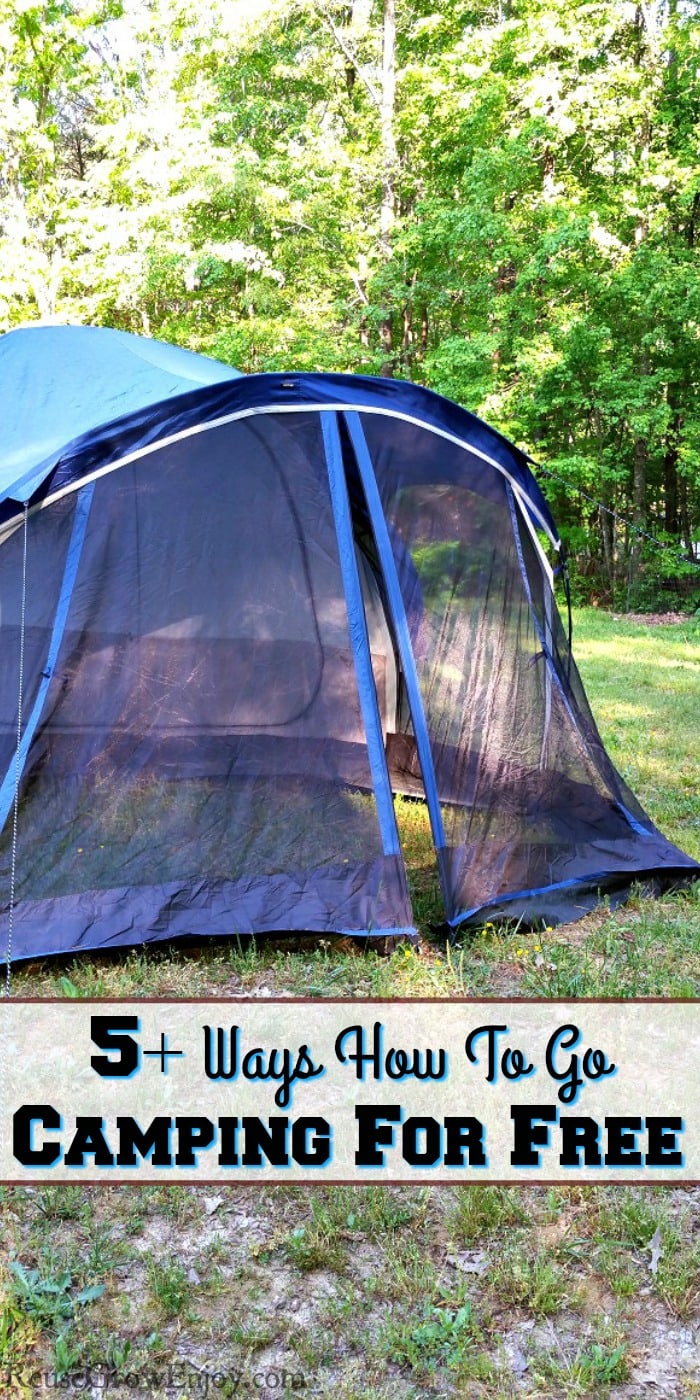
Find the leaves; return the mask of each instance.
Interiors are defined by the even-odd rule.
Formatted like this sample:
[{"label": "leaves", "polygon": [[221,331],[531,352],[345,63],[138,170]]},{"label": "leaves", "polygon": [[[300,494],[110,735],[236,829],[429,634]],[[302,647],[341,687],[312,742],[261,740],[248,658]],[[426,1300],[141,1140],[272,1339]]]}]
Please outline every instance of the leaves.
[{"label": "leaves", "polygon": [[10,1270],[13,1276],[13,1291],[28,1315],[34,1318],[42,1325],[57,1325],[61,1322],[70,1321],[74,1316],[75,1308],[97,1300],[106,1291],[103,1284],[87,1285],[74,1294],[72,1275],[64,1271],[55,1276],[43,1275],[36,1269],[27,1269],[17,1260],[10,1262]]},{"label": "leaves", "polygon": [[[46,317],[107,324],[184,343],[254,371],[282,369],[386,371],[425,382],[490,419],[563,476],[573,489],[550,488],[551,502],[579,564],[579,590],[603,589],[620,604],[645,590],[627,529],[596,511],[596,500],[625,518],[635,510],[655,535],[662,529],[688,553],[700,530],[700,263],[698,18],[692,6],[649,11],[606,0],[597,5],[520,0],[498,21],[492,8],[435,4],[398,7],[396,41],[396,94],[390,126],[381,126],[383,4],[266,0],[250,6],[166,0],[60,0],[43,7],[0,1],[0,327]],[[386,152],[392,144],[392,228],[386,228]]]}]

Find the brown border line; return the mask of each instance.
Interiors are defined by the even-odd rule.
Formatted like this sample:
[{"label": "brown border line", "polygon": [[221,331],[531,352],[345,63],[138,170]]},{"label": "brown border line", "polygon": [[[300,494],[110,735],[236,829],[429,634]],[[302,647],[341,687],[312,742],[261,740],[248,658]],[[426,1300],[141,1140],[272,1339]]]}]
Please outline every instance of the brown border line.
[{"label": "brown border line", "polygon": [[48,1005],[103,1004],[207,1004],[220,1005],[235,1004],[248,1005],[259,1002],[268,1005],[352,1005],[357,1004],[376,1005],[419,1004],[472,1005],[493,1004],[518,1006],[523,1005],[585,1005],[589,1004],[622,1005],[660,1004],[665,1005],[700,1005],[700,997],[572,997],[568,998],[530,997],[338,997],[251,996],[213,997],[158,997],[154,996],[134,997],[109,996],[101,997],[13,997],[0,999],[0,1006],[30,1004]]}]

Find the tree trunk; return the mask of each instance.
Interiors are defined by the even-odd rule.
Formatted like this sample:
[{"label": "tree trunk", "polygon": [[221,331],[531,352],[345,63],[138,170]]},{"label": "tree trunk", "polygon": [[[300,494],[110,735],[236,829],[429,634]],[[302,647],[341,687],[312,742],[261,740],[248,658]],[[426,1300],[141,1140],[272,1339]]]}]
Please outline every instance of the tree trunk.
[{"label": "tree trunk", "polygon": [[679,510],[679,524],[688,560],[695,563],[688,497],[688,488],[686,478],[682,476],[678,480]]},{"label": "tree trunk", "polygon": [[639,435],[635,435],[634,442],[633,489],[633,523],[643,529],[645,520],[647,471],[648,453],[646,439]]},{"label": "tree trunk", "polygon": [[614,518],[609,510],[601,507],[599,511],[599,525],[604,565],[610,589],[611,599],[611,606],[615,606],[616,579],[615,560],[615,543]]},{"label": "tree trunk", "polygon": [[679,533],[678,502],[678,453],[682,422],[677,402],[676,386],[672,385],[669,389],[668,401],[671,412],[671,419],[667,433],[664,457],[664,525],[667,532],[674,534]]},{"label": "tree trunk", "polygon": [[421,313],[421,333],[420,338],[421,352],[424,357],[428,347],[429,335],[429,317],[427,305],[424,304]]},{"label": "tree trunk", "polygon": [[[633,444],[632,521],[639,531],[644,528],[646,519],[646,502],[648,455],[648,446],[646,437],[639,430],[635,430]],[[629,611],[630,599],[635,592],[638,581],[642,556],[642,542],[639,533],[633,530],[628,562],[627,610]],[[650,371],[650,363],[648,351],[644,349],[639,367],[639,375],[642,380],[648,378]]]},{"label": "tree trunk", "polygon": [[[647,462],[647,441],[639,435],[635,435],[634,442],[633,477],[633,524],[643,529],[645,517]],[[640,535],[632,529],[628,558],[627,593],[626,609],[629,613],[635,595],[639,579],[642,551],[642,543]]]},{"label": "tree trunk", "polygon": [[395,74],[396,34],[395,0],[384,0],[383,17],[381,112],[382,181],[382,198],[380,224],[380,235],[384,256],[390,258],[392,250],[391,243],[395,214],[395,175],[397,160],[397,152],[394,129],[396,78]]},{"label": "tree trunk", "polygon": [[[381,109],[382,194],[380,216],[380,242],[382,258],[387,263],[392,255],[392,237],[395,219],[395,181],[398,160],[394,126],[395,121],[396,65],[396,25],[395,0],[384,0],[383,11]],[[394,338],[391,312],[388,308],[380,324],[381,345],[384,357],[381,374],[386,377],[393,376],[393,360]]]}]

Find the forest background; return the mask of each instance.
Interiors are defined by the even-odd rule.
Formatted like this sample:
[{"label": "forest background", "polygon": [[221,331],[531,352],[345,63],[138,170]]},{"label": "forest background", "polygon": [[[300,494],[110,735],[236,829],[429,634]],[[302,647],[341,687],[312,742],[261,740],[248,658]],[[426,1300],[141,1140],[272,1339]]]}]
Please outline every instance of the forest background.
[{"label": "forest background", "polygon": [[[0,0],[0,330],[43,319],[104,325],[171,340],[248,370],[334,370],[398,376],[423,382],[478,413],[532,453],[573,561],[575,599],[641,609],[700,606],[700,313],[700,6],[691,0],[276,0]],[[627,522],[663,542],[656,547]]]}]

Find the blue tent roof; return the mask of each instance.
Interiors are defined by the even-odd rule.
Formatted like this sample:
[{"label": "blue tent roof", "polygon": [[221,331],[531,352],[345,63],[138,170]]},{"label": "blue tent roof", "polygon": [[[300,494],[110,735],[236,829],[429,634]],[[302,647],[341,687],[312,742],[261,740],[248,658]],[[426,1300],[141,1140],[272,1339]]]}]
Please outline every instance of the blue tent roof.
[{"label": "blue tent roof", "polygon": [[70,441],[96,427],[157,402],[186,393],[196,387],[225,382],[242,376],[236,369],[178,347],[115,330],[78,326],[39,326],[15,330],[0,337],[0,501],[8,496],[27,500],[53,466],[58,452]]},{"label": "blue tent roof", "polygon": [[50,478],[52,491],[160,438],[181,432],[230,412],[284,409],[292,399],[312,405],[358,407],[410,418],[454,437],[498,466],[522,491],[535,524],[544,526],[556,546],[559,538],[548,507],[531,472],[527,455],[479,418],[420,385],[398,380],[334,374],[243,374],[232,367],[169,344],[109,329],[77,326],[37,326],[10,332],[0,338],[0,520],[11,518],[19,502],[29,501]]}]

